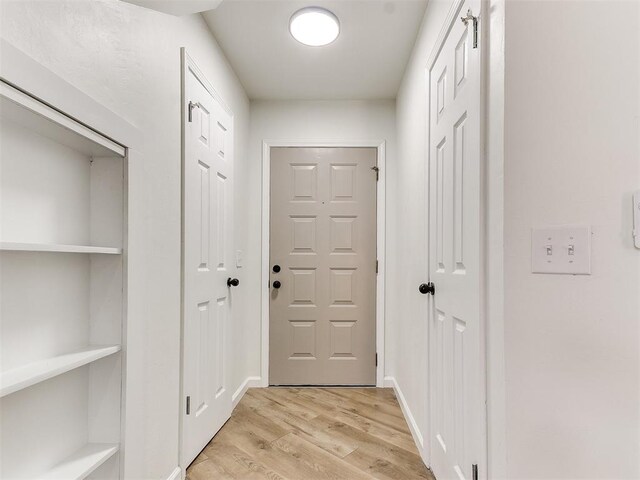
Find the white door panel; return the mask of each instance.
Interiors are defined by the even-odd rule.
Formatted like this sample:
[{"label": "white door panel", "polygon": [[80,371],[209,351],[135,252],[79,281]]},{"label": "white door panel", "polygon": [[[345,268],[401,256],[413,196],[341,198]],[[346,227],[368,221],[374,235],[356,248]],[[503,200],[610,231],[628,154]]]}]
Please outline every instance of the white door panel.
[{"label": "white door panel", "polygon": [[227,342],[231,312],[230,307],[231,288],[227,284],[227,279],[233,276],[232,259],[233,246],[232,203],[233,185],[232,118],[189,69],[186,75],[185,96],[186,115],[183,175],[183,363],[183,380],[182,465],[186,467],[198,454],[231,415],[231,399],[227,384]]},{"label": "white door panel", "polygon": [[429,247],[430,279],[435,285],[429,324],[430,339],[431,457],[433,471],[439,480],[473,478],[473,464],[485,467],[482,460],[485,438],[484,391],[481,383],[484,376],[481,342],[481,230],[480,226],[481,210],[481,143],[480,138],[481,88],[480,49],[474,47],[474,24],[472,20],[465,25],[461,20],[469,9],[477,16],[480,10],[480,0],[467,0],[459,3],[443,46],[429,71],[429,121],[429,176],[430,180]]}]

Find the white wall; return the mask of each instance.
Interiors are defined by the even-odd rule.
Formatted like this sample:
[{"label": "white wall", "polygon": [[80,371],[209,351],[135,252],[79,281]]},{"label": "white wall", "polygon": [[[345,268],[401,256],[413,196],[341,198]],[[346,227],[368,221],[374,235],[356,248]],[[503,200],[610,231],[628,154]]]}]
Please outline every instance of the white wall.
[{"label": "white wall", "polygon": [[[513,1],[506,5],[505,196],[505,306],[507,466],[506,479],[640,478],[640,251],[631,246],[632,191],[640,189],[640,72],[640,3],[633,1]],[[593,226],[592,276],[531,275],[530,228],[550,224],[581,224]]]},{"label": "white wall", "polygon": [[323,142],[346,142],[380,140],[386,140],[387,179],[393,175],[393,166],[396,161],[395,104],[394,100],[377,100],[375,101],[251,101],[251,130],[248,156],[250,174],[245,192],[252,199],[247,220],[248,229],[247,236],[250,240],[247,250],[247,275],[251,280],[250,316],[256,324],[246,333],[250,334],[252,375],[260,376],[260,295],[262,286],[261,279],[261,227],[262,141]]},{"label": "white wall", "polygon": [[427,7],[420,32],[398,94],[396,111],[398,142],[397,160],[390,171],[392,179],[388,187],[388,208],[387,309],[389,367],[386,374],[394,377],[416,422],[416,426],[426,442],[422,451],[424,459],[428,449],[427,440],[428,357],[427,326],[427,296],[418,293],[418,285],[428,280],[427,261],[427,202],[426,164],[427,100],[425,72],[426,64],[451,5],[449,0],[431,0]]},{"label": "white wall", "polygon": [[[249,101],[201,16],[173,17],[114,0],[84,2],[69,0],[50,2],[2,0],[1,5],[1,33],[8,41],[139,128],[145,136],[140,161],[130,165],[130,240],[129,261],[130,307],[129,314],[130,342],[128,346],[130,397],[134,402],[127,413],[126,472],[129,479],[166,479],[178,464],[179,365],[180,331],[180,48],[184,45],[235,113],[236,140],[236,182],[241,186],[247,173],[246,148],[248,137]],[[233,350],[244,360],[235,362],[230,387],[233,392],[247,375],[242,339],[246,318],[241,310],[234,319]],[[235,210],[241,219],[246,206],[244,192],[238,189]],[[243,229],[238,226],[239,245],[244,246]]]}]

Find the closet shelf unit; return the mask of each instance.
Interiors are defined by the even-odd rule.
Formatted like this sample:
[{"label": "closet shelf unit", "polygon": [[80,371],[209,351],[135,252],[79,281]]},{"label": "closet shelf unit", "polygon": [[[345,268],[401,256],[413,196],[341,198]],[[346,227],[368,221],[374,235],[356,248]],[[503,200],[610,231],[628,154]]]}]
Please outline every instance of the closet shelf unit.
[{"label": "closet shelf unit", "polygon": [[0,478],[75,479],[94,478],[114,480],[121,478],[121,447],[125,387],[123,371],[125,367],[124,341],[126,330],[126,246],[127,149],[82,121],[66,114],[59,108],[0,78],[0,263],[0,419]]}]

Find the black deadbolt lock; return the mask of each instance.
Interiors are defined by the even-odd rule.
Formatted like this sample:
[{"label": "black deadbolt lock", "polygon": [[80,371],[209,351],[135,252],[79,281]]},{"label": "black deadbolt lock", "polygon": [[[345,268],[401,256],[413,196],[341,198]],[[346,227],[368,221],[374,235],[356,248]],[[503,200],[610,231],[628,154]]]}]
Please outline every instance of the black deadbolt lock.
[{"label": "black deadbolt lock", "polygon": [[273,267],[273,272],[275,273],[279,273],[281,271],[281,267],[279,265],[275,264]]}]

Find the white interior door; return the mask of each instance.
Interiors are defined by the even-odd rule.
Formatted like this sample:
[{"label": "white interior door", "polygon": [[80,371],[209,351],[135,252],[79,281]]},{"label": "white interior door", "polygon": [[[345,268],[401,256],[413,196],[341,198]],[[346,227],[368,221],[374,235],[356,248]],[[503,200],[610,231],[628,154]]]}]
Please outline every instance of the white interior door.
[{"label": "white interior door", "polygon": [[481,477],[485,475],[486,467],[483,462],[486,426],[483,389],[484,369],[481,328],[481,189],[481,139],[480,132],[481,94],[480,45],[474,49],[474,20],[462,21],[469,10],[477,17],[480,9],[480,0],[466,0],[455,3],[443,46],[430,68],[430,89],[429,175],[430,179],[429,252],[430,279],[435,285],[429,325],[430,340],[431,452],[432,468],[438,480],[474,478],[474,468],[479,468]]},{"label": "white interior door", "polygon": [[235,268],[232,264],[233,240],[232,209],[233,187],[233,140],[232,117],[200,82],[192,70],[187,69],[185,83],[185,103],[183,185],[183,409],[181,461],[184,467],[191,463],[230,416],[232,407],[227,381],[227,354],[231,309],[232,286],[228,285],[228,279],[234,276]]}]

